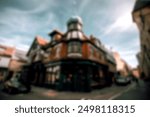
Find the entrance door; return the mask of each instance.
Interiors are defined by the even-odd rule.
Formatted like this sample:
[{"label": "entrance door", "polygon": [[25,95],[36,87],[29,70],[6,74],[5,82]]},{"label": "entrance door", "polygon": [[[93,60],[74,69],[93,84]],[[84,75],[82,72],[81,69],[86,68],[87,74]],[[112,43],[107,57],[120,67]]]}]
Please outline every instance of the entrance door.
[{"label": "entrance door", "polygon": [[64,83],[63,81],[64,86],[63,86],[65,90],[76,91],[88,91],[90,89],[90,85],[89,85],[90,83],[88,74],[88,70],[86,66],[85,65],[73,64],[69,64],[71,65],[66,65],[62,66],[62,73],[65,77],[65,80],[63,77],[64,81],[63,79]]}]

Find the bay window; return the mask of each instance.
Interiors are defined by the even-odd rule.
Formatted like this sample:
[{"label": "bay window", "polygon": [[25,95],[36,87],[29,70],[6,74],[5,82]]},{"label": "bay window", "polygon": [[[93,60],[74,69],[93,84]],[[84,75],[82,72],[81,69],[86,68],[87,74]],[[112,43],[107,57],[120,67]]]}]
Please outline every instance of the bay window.
[{"label": "bay window", "polygon": [[68,43],[68,55],[80,55],[81,56],[82,49],[81,48],[82,45],[81,42],[77,41],[72,41]]}]

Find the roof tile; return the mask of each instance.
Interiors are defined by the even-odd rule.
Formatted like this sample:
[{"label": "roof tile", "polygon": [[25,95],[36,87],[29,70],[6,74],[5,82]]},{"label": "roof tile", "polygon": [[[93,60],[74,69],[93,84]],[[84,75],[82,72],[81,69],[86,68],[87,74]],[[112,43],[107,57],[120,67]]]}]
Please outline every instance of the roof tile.
[{"label": "roof tile", "polygon": [[49,42],[43,38],[39,36],[36,36],[36,41],[37,39],[38,44],[43,46],[47,44]]}]

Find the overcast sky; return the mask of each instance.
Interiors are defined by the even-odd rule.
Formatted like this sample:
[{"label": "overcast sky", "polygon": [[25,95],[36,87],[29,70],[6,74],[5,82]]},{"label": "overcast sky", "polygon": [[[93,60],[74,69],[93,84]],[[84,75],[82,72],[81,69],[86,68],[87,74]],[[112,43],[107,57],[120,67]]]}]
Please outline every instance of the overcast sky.
[{"label": "overcast sky", "polygon": [[115,51],[118,51],[123,59],[127,61],[133,67],[137,66],[137,61],[136,57],[137,51],[138,53],[140,49],[139,42],[139,34],[135,23],[133,23],[131,14],[135,1],[136,0],[0,0],[0,44],[11,45],[23,49],[27,51],[33,40],[36,35],[39,35],[49,40],[48,33],[54,29],[58,29],[63,32],[67,31],[66,30],[66,23],[68,19],[72,16],[77,15],[81,17],[83,21],[83,27],[84,33],[88,36],[92,34],[101,40],[101,42],[109,48],[111,48]]}]

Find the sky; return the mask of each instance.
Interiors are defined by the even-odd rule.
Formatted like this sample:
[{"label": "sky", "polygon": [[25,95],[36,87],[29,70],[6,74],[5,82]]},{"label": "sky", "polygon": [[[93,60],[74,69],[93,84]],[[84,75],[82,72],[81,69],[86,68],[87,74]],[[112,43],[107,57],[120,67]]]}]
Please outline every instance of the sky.
[{"label": "sky", "polygon": [[138,65],[137,58],[136,60],[136,55],[140,50],[139,33],[135,23],[133,22],[131,13],[135,4],[135,0],[0,0],[0,44],[8,45],[9,46],[13,46],[27,51],[34,40],[35,36],[39,35],[48,40],[50,40],[48,33],[55,29],[57,29],[63,32],[66,32],[66,23],[69,18],[73,16],[80,16],[83,21],[83,29],[84,33],[88,36],[93,35],[99,39],[107,48],[111,48],[113,51],[117,51],[121,56],[130,66],[135,67]]}]

